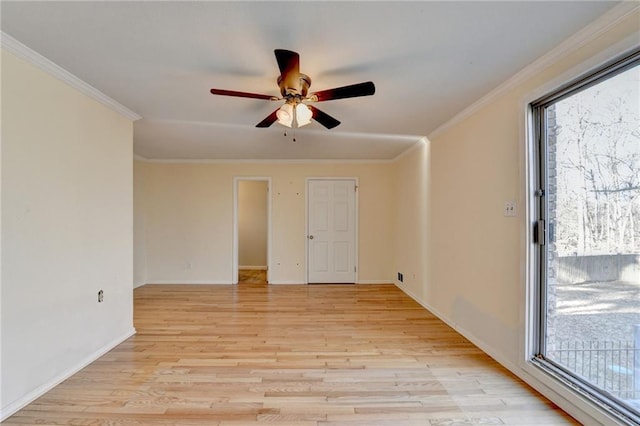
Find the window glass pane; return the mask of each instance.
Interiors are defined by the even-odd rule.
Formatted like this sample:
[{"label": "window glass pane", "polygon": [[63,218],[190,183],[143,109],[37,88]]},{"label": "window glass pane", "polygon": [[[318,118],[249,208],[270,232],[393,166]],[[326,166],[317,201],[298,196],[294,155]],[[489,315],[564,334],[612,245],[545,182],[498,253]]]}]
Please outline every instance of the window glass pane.
[{"label": "window glass pane", "polygon": [[545,357],[634,410],[640,413],[640,65],[623,72],[546,107],[547,162],[547,193],[546,200],[549,242],[547,248]]}]

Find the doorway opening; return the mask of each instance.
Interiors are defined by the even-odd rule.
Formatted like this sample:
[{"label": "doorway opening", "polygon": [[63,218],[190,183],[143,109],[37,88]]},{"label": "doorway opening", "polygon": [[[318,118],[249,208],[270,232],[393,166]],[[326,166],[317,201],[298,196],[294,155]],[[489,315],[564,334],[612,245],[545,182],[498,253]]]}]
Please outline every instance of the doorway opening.
[{"label": "doorway opening", "polygon": [[245,177],[236,177],[234,181],[234,245],[233,276],[232,283],[237,284],[268,284],[269,279],[268,275],[270,260],[270,212],[271,208],[270,195],[271,178]]}]

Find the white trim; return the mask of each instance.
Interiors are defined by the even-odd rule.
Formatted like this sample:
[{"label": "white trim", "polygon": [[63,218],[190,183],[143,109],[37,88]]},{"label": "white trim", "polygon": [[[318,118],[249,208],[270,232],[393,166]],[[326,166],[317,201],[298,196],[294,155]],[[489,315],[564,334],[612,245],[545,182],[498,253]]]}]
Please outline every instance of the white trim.
[{"label": "white trim", "polygon": [[305,285],[307,284],[299,281],[287,280],[282,280],[280,281],[272,281],[268,283],[271,285]]},{"label": "white trim", "polygon": [[139,282],[134,282],[133,287],[134,289],[142,286],[148,283],[145,282],[147,281],[143,281]]},{"label": "white trim", "polygon": [[394,284],[402,291],[428,311],[434,315],[457,332],[466,338],[472,343],[488,355],[503,365],[510,370],[513,370],[515,366],[508,360],[502,357],[498,354],[489,346],[462,327],[458,326],[458,324],[451,321],[444,315],[432,306],[427,303],[420,298],[402,283],[396,281]]},{"label": "white trim", "polygon": [[565,389],[557,383],[553,383],[551,378],[542,374],[539,370],[527,363],[527,367],[518,366],[494,351],[491,347],[464,328],[451,321],[443,314],[421,299],[401,283],[395,282],[396,286],[424,308],[468,340],[515,375],[520,378],[577,420],[584,424],[593,424],[594,418],[598,418],[601,424],[622,425],[613,418],[607,416],[603,417],[601,413],[595,413],[588,410],[590,406],[586,404],[585,400],[580,401],[578,397],[570,398]]},{"label": "white trim", "polygon": [[146,283],[148,285],[230,285],[233,283],[229,281],[219,280],[154,280],[154,281]]},{"label": "white trim", "polygon": [[40,54],[36,52],[9,35],[0,31],[0,43],[3,49],[26,61],[52,76],[62,81],[80,92],[102,104],[114,111],[133,121],[141,119],[141,116],[77,77],[71,73]]},{"label": "white trim", "polygon": [[136,332],[135,328],[131,328],[130,330],[105,345],[83,359],[76,366],[66,370],[22,397],[8,405],[2,408],[0,415],[0,422],[4,421],[19,410],[35,400],[58,385],[89,365],[108,352],[135,334]]},{"label": "white trim", "polygon": [[252,265],[246,266],[246,265],[244,266],[239,266],[238,269],[241,270],[268,270],[268,268],[266,265],[262,265],[258,266]]},{"label": "white trim", "polygon": [[427,135],[429,139],[433,139],[445,131],[469,117],[510,90],[526,81],[547,68],[614,27],[621,21],[640,9],[640,3],[632,1],[623,1],[589,24],[548,52],[530,64],[446,122]]},{"label": "white trim", "polygon": [[309,256],[309,230],[309,209],[308,205],[309,193],[309,177],[305,181],[305,197],[304,201],[305,215],[305,224],[304,233],[305,231],[304,239],[305,243],[304,250],[305,261],[304,272],[304,284],[308,284]]},{"label": "white trim", "polygon": [[355,229],[354,254],[354,264],[355,268],[354,279],[354,283],[358,283],[359,272],[360,268],[359,261],[359,177],[306,177],[305,180],[305,284],[309,284],[309,240],[307,237],[309,234],[309,212],[308,208],[309,192],[309,182],[312,180],[350,180],[355,182],[356,189],[354,202],[355,204],[355,221],[354,225]]},{"label": "white trim", "polygon": [[[305,159],[167,159],[147,158],[138,154],[134,154],[134,159],[141,162],[161,164],[290,164],[294,165],[315,164],[388,164],[397,160],[395,159]],[[413,145],[409,149],[413,149]]]},{"label": "white trim", "polygon": [[550,400],[582,424],[589,425],[597,424],[615,426],[628,426],[628,424],[620,422],[618,418],[611,416],[599,409],[591,402],[582,396],[576,393],[569,393],[566,386],[542,371],[531,363],[527,363],[516,370],[509,367],[507,368],[545,397]]},{"label": "white trim", "polygon": [[239,199],[238,195],[239,181],[263,181],[267,182],[267,264],[265,269],[267,272],[266,282],[270,284],[269,275],[271,268],[271,258],[272,246],[271,242],[272,234],[272,177],[250,176],[235,176],[233,179],[233,196],[232,247],[232,273],[231,284],[238,284],[239,280],[239,255],[238,228],[239,224],[238,217],[238,203]]},{"label": "white trim", "polygon": [[414,151],[418,149],[426,144],[428,140],[427,137],[422,137],[414,144],[412,146],[401,153],[389,162],[393,163],[397,162],[403,158],[407,156]]},{"label": "white trim", "polygon": [[[305,130],[301,131],[300,135],[315,135],[327,138],[354,139],[358,138],[372,141],[381,140],[393,143],[405,141],[409,142],[420,139],[423,135],[384,133],[348,132],[344,132],[332,130],[331,132],[318,128],[315,130],[305,128]],[[252,129],[258,133],[282,134],[282,127],[278,128],[260,129],[242,124],[219,123],[210,121],[194,120],[168,119],[149,119],[150,123],[158,122],[175,125],[192,125],[208,127],[214,127],[223,129],[242,130]]]},{"label": "white trim", "polygon": [[363,285],[381,285],[392,284],[394,283],[390,280],[361,280],[356,282],[358,283],[356,284]]},{"label": "white trim", "polygon": [[[545,95],[559,89],[563,86],[602,67],[610,62],[613,58],[625,56],[640,48],[640,33],[634,33],[594,55],[582,62],[570,68],[556,77],[527,93],[521,102],[524,108],[528,108],[528,105]],[[526,130],[522,129],[523,133]]]}]

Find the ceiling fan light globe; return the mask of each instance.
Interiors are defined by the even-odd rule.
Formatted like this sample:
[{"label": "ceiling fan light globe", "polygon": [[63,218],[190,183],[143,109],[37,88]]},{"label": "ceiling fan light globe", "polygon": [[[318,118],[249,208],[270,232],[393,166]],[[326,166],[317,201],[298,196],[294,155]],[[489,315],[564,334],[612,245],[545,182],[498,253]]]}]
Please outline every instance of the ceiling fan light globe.
[{"label": "ceiling fan light globe", "polygon": [[298,124],[298,127],[302,127],[302,126],[310,124],[312,116],[312,112],[307,105],[301,103],[296,106],[296,112]]},{"label": "ceiling fan light globe", "polygon": [[291,127],[293,119],[293,107],[289,104],[284,104],[276,113],[277,118],[279,123],[287,127]]}]

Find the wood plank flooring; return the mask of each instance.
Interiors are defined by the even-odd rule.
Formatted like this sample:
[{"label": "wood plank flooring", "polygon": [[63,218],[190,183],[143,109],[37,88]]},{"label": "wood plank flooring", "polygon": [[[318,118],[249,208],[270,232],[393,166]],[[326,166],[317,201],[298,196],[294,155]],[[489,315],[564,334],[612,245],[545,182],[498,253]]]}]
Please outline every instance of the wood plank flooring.
[{"label": "wood plank flooring", "polygon": [[267,270],[247,269],[240,269],[238,274],[239,284],[267,284]]},{"label": "wood plank flooring", "polygon": [[147,285],[134,290],[136,335],[8,419],[5,424],[94,425],[235,425],[267,423],[282,425],[419,425],[437,426],[472,425],[558,425],[578,424],[392,285],[353,285],[273,286],[256,285],[208,286]]}]

